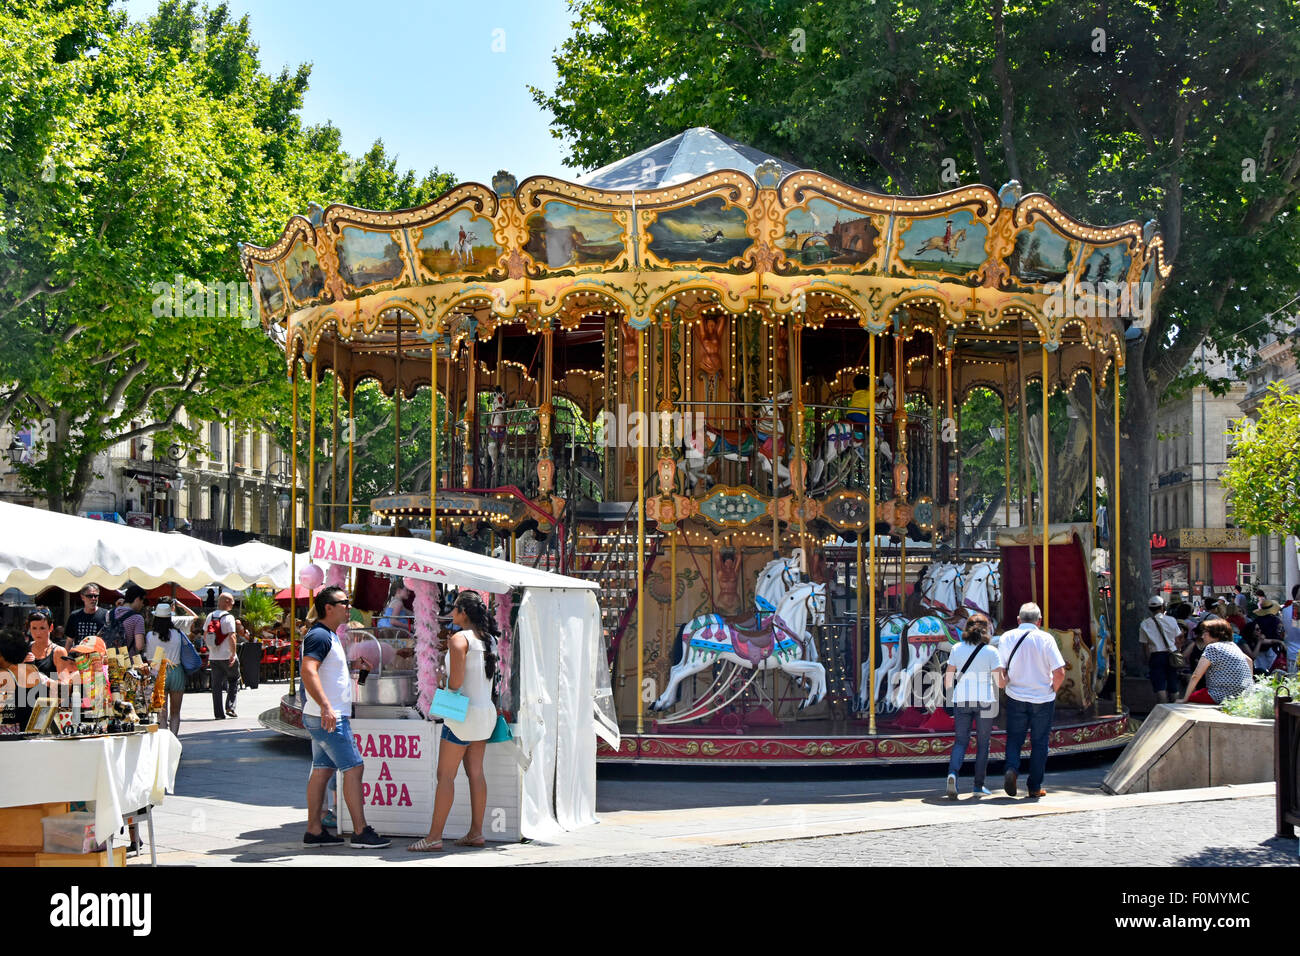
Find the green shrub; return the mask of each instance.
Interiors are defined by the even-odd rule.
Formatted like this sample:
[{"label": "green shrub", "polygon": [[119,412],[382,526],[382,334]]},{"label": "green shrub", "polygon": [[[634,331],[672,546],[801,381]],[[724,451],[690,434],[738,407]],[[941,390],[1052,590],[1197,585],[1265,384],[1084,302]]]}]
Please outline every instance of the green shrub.
[{"label": "green shrub", "polygon": [[1235,716],[1262,719],[1274,719],[1274,698],[1278,695],[1300,698],[1300,676],[1288,676],[1279,672],[1257,677],[1254,686],[1237,696],[1226,700],[1220,705],[1224,712]]},{"label": "green shrub", "polygon": [[249,629],[255,634],[268,627],[280,620],[282,612],[269,592],[251,588],[244,596],[241,618]]}]

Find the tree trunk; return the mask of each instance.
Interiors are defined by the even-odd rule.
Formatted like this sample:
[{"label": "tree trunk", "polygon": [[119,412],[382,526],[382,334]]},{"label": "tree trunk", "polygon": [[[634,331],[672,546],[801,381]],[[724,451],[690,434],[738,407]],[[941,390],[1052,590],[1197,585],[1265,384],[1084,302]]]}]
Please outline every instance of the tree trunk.
[{"label": "tree trunk", "polygon": [[1129,347],[1125,392],[1121,418],[1120,451],[1120,509],[1121,524],[1117,564],[1113,571],[1121,586],[1121,609],[1120,632],[1126,672],[1130,674],[1138,659],[1138,630],[1152,586],[1150,539],[1150,489],[1156,457],[1157,397],[1141,366],[1141,346]]}]

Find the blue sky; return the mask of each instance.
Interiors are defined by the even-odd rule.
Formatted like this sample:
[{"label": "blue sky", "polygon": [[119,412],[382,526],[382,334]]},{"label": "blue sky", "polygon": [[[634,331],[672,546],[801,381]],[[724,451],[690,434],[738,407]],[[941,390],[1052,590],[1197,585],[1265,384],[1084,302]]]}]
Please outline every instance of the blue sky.
[{"label": "blue sky", "polygon": [[[498,169],[507,168],[521,180],[531,175],[577,175],[562,163],[563,145],[549,133],[549,115],[534,104],[526,86],[554,89],[555,73],[551,55],[569,34],[569,19],[564,0],[361,0],[227,0],[236,17],[248,13],[264,71],[277,74],[282,66],[309,62],[314,65],[301,116],[309,124],[330,120],[342,130],[344,148],[357,156],[380,137],[401,168],[411,167],[422,173],[435,166],[463,181],[474,180],[487,184]],[[156,12],[158,0],[124,0],[118,5],[137,21]]]}]

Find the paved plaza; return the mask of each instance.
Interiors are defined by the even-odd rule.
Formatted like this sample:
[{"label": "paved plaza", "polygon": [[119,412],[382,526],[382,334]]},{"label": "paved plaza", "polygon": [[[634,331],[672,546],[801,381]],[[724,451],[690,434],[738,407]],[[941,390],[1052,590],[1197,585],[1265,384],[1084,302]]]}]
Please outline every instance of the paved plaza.
[{"label": "paved plaza", "polygon": [[[164,865],[203,866],[248,863],[283,866],[339,865],[472,866],[581,865],[1042,865],[1297,865],[1296,841],[1275,839],[1271,783],[1168,793],[1105,796],[1097,789],[1106,771],[1105,761],[1075,761],[1048,774],[1048,797],[1035,801],[1008,798],[997,788],[993,797],[970,798],[968,777],[962,777],[962,799],[954,804],[942,796],[942,775],[920,779],[904,770],[864,779],[850,771],[730,771],[725,769],[621,768],[602,770],[597,792],[600,824],[544,842],[448,849],[444,854],[414,856],[404,851],[408,838],[394,838],[392,849],[378,851],[303,849],[309,744],[261,729],[256,714],[276,705],[286,686],[279,682],[240,692],[238,720],[213,721],[209,695],[191,692],[185,698],[181,739],[184,749],[174,795],[154,811],[158,859]],[[147,851],[129,865],[148,863]]]}]

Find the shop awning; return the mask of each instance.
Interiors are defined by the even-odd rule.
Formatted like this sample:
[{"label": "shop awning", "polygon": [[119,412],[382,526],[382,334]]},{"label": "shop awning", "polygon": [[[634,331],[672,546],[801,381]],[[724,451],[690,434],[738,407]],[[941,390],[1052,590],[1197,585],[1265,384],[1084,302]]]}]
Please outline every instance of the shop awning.
[{"label": "shop awning", "polygon": [[272,583],[266,562],[232,548],[209,544],[182,534],[162,533],[7,503],[0,503],[0,526],[6,531],[0,541],[0,588],[15,587],[32,594],[52,586],[73,592],[90,581],[105,587],[117,587],[129,581],[146,588],[173,583],[190,588],[202,588],[213,582],[241,589],[257,583]]},{"label": "shop awning", "polygon": [[505,593],[516,587],[598,591],[596,583],[474,553],[419,538],[382,537],[341,532],[314,531],[309,556],[317,564],[339,563],[384,574],[398,575],[495,593]]},{"label": "shop awning", "polygon": [[517,587],[525,588],[516,619],[520,687],[518,721],[520,745],[528,760],[522,793],[521,829],[524,836],[534,838],[595,823],[596,733],[617,749],[620,737],[613,707],[595,582],[564,576],[421,539],[371,536],[340,532],[315,531],[309,555],[316,564],[336,563],[376,572],[501,594]]}]

